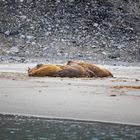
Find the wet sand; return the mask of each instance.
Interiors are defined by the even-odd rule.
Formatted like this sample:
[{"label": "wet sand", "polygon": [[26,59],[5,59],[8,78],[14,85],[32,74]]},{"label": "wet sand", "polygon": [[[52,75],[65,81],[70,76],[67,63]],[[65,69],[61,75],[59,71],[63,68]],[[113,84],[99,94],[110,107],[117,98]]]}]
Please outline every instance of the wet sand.
[{"label": "wet sand", "polygon": [[26,73],[26,68],[29,66],[33,66],[36,64],[1,64],[0,67],[0,113],[13,114],[20,114],[25,115],[38,116],[50,118],[57,118],[72,119],[81,120],[96,121],[109,122],[131,124],[140,125],[140,112],[139,108],[140,104],[140,88],[139,90],[140,82],[140,67],[131,67],[109,66],[104,66],[107,68],[114,74],[114,78],[53,78],[47,77],[29,78]]}]

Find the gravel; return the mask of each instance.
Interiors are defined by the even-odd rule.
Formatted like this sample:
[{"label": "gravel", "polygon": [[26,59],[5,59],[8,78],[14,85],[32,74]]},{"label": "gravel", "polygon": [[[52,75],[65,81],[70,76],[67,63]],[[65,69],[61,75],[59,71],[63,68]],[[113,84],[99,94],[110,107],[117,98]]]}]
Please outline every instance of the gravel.
[{"label": "gravel", "polygon": [[140,12],[139,14],[140,6],[140,1],[125,0],[121,0],[117,1],[113,0],[88,0],[84,1],[76,0],[56,0],[52,1],[48,0],[22,0],[18,1],[2,0],[0,3],[0,63],[15,63],[38,62],[45,62],[62,63],[70,59],[82,60],[101,64],[120,65],[139,65],[140,57]]}]

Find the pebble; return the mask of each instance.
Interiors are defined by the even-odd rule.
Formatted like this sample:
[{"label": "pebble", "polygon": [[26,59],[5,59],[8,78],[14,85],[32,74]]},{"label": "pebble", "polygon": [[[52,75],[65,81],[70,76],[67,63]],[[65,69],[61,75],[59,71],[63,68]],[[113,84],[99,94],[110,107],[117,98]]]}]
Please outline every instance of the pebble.
[{"label": "pebble", "polygon": [[10,50],[11,53],[18,53],[19,51],[20,50],[16,47],[12,47]]},{"label": "pebble", "polygon": [[[2,21],[0,18],[0,42],[4,41],[3,42],[8,49],[8,51],[4,51],[0,50],[0,55],[3,54],[6,58],[1,57],[0,62],[11,61],[10,57],[23,57],[26,59],[30,54],[31,61],[35,56],[42,57],[50,61],[53,55],[55,61],[59,60],[64,61],[69,58],[74,59],[81,59],[93,61],[97,62],[110,61],[116,60],[114,61],[131,62],[139,62],[139,49],[138,44],[140,36],[138,27],[140,18],[132,13],[129,16],[130,11],[129,4],[127,10],[123,9],[126,6],[122,2],[122,11],[118,10],[114,10],[115,3],[110,2],[110,4],[104,0],[104,3],[95,1],[85,1],[77,2],[74,0],[68,0],[64,1],[60,0],[54,1],[56,2],[51,1],[46,4],[45,0],[37,0],[37,6],[33,6],[33,0],[30,0],[30,2],[26,2],[25,0],[15,1],[16,8],[12,5],[10,5],[10,13],[9,10],[8,1],[2,1],[2,4],[6,6],[1,7],[0,14],[4,15],[3,16]],[[23,46],[22,51],[17,47],[15,46]],[[12,61],[22,61],[20,60],[12,59]]]}]

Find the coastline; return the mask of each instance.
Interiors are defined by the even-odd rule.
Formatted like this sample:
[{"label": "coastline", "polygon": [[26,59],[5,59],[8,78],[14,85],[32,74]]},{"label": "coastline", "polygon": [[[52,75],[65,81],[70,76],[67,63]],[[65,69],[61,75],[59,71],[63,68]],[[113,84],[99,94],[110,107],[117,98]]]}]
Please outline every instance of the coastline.
[{"label": "coastline", "polygon": [[[114,73],[114,78],[62,78],[38,77],[27,77],[26,70],[27,66],[32,66],[35,64],[14,64],[6,65],[0,64],[0,113],[13,114],[25,115],[34,116],[40,116],[48,118],[73,119],[79,120],[108,122],[115,123],[140,125],[140,112],[138,108],[140,105],[140,89],[130,89],[124,88],[120,89],[112,88],[115,86],[124,85],[138,87],[140,84],[140,67],[105,66]],[[9,76],[6,75],[9,74]]]}]

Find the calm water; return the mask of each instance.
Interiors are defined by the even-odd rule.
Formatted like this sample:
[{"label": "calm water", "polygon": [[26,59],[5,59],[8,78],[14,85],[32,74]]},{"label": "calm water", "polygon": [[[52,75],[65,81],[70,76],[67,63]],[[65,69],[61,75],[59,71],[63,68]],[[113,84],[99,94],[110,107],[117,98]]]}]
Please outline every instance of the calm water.
[{"label": "calm water", "polygon": [[98,122],[87,122],[76,121],[58,120],[48,119],[33,117],[16,116],[12,115],[1,115],[0,113],[0,140],[140,140],[140,126],[123,125],[119,124],[100,123]]}]

